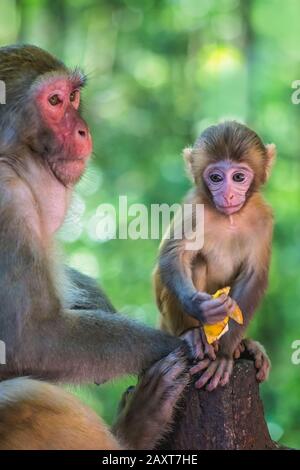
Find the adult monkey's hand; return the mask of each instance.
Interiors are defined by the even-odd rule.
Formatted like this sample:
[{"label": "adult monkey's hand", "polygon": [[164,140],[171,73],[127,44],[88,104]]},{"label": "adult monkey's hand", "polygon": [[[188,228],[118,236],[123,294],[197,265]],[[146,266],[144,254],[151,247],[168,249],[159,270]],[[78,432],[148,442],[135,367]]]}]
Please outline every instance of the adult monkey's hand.
[{"label": "adult monkey's hand", "polygon": [[185,388],[190,381],[189,364],[184,347],[180,347],[165,358],[160,360],[145,372],[136,388],[130,388],[130,393],[126,391],[123,400],[123,407],[117,421],[113,428],[113,432],[121,444],[130,449],[154,449],[167,432],[174,417],[175,410]]}]

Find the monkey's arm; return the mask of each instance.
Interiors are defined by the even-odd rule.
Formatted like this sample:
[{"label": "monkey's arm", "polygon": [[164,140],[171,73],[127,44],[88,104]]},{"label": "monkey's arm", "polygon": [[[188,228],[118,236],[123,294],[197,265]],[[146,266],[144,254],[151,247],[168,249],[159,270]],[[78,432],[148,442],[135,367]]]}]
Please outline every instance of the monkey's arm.
[{"label": "monkey's arm", "polygon": [[170,239],[164,241],[161,250],[157,269],[155,275],[155,283],[157,302],[159,309],[165,317],[163,323],[169,324],[169,330],[176,334],[180,334],[187,328],[204,323],[213,324],[224,319],[228,314],[229,301],[224,294],[215,300],[205,292],[197,290],[192,277],[193,264],[197,256],[197,264],[198,268],[197,277],[201,276],[205,276],[205,260],[201,258],[201,251],[186,249],[187,244],[187,240],[183,240]]},{"label": "monkey's arm", "polygon": [[65,272],[67,277],[70,282],[72,309],[88,309],[86,310],[100,309],[111,313],[116,312],[116,310],[102,289],[98,285],[94,279],[70,267],[65,266]]},{"label": "monkey's arm", "polygon": [[184,307],[197,292],[192,280],[192,271],[191,266],[193,261],[197,254],[196,252],[190,251],[186,251],[184,240],[179,240],[172,239],[168,240],[165,240],[162,246],[159,258],[157,270],[158,271],[161,283],[168,288],[170,292],[174,294]]},{"label": "monkey's arm", "polygon": [[6,377],[17,375],[28,375],[51,380],[68,381],[93,381],[100,383],[124,374],[137,374],[146,369],[154,362],[165,356],[179,346],[186,347],[180,339],[142,325],[121,315],[116,315],[98,310],[88,311],[75,310],[54,313],[53,318],[45,318],[36,324],[28,318],[26,323],[20,331],[20,342],[15,348],[7,339],[7,364],[1,368],[1,376]]}]

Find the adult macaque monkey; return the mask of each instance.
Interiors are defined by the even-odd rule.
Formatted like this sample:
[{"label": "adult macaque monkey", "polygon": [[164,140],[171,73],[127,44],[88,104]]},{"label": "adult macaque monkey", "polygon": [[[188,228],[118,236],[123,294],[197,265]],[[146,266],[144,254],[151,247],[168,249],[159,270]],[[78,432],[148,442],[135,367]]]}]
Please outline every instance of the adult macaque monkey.
[{"label": "adult macaque monkey", "polygon": [[[71,72],[59,61],[41,49],[31,46],[13,46],[0,49],[0,79],[6,83],[6,105],[0,106],[0,339],[6,343],[6,365],[0,366],[0,376],[3,381],[0,385],[0,449],[91,448],[115,448],[122,445],[132,448],[153,448],[163,434],[173,415],[174,406],[188,380],[185,342],[166,333],[149,328],[115,313],[111,304],[91,280],[75,271],[61,268],[58,264],[54,244],[54,235],[64,221],[74,185],[82,175],[92,149],[92,141],[87,125],[80,115],[80,93],[86,79],[78,70]],[[171,352],[166,359],[154,365],[135,392],[135,398],[123,411],[114,430],[119,442],[103,426],[94,415],[57,387],[26,379],[5,380],[22,376],[73,382],[103,382],[125,373],[138,374]]]},{"label": "adult macaque monkey", "polygon": [[[217,323],[225,318],[238,305],[242,311],[245,323],[241,325],[232,320],[229,321],[229,331],[220,338],[215,348],[207,343],[201,327],[194,330],[195,341],[198,345],[199,363],[192,369],[192,373],[203,372],[196,385],[200,388],[207,384],[207,390],[213,390],[219,384],[224,385],[228,382],[232,369],[234,357],[238,357],[245,347],[254,358],[258,369],[257,378],[262,381],[267,377],[270,363],[261,345],[251,340],[242,341],[244,333],[265,291],[267,285],[273,226],[273,219],[271,209],[264,201],[259,191],[268,178],[275,154],[275,146],[271,144],[265,146],[256,133],[245,126],[236,122],[226,122],[207,128],[195,143],[194,147],[185,149],[184,154],[188,169],[195,186],[185,202],[193,205],[192,218],[193,232],[197,231],[195,212],[196,204],[204,204],[204,243],[202,249],[187,249],[188,237],[178,239],[174,236],[176,223],[184,226],[184,220],[176,219],[161,246],[158,264],[155,275],[155,282],[157,302],[162,315],[161,320],[162,329],[179,335],[188,328]],[[226,286],[231,286],[230,296],[224,295],[213,300],[211,296],[215,291]]]}]

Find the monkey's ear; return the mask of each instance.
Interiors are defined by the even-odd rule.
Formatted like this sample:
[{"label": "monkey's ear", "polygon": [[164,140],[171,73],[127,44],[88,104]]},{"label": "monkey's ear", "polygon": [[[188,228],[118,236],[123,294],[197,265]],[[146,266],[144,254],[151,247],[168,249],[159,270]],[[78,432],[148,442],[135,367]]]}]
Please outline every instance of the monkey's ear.
[{"label": "monkey's ear", "polygon": [[271,143],[272,144],[268,144],[265,146],[267,154],[267,159],[265,171],[265,181],[267,181],[270,175],[272,167],[275,161],[276,157],[276,148],[275,144]]},{"label": "monkey's ear", "polygon": [[186,147],[183,151],[183,157],[185,161],[186,167],[187,172],[190,178],[194,181],[194,178],[192,164],[192,147]]}]

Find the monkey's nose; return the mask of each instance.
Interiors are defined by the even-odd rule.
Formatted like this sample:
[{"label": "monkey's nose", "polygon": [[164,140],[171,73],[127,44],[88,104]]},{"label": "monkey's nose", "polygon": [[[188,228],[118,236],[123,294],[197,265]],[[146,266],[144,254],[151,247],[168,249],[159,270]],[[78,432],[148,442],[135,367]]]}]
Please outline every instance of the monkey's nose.
[{"label": "monkey's nose", "polygon": [[229,194],[224,196],[224,200],[226,204],[231,204],[229,203],[233,200],[234,196],[233,194]]},{"label": "monkey's nose", "polygon": [[75,131],[75,144],[77,151],[76,153],[80,156],[81,155],[86,156],[90,154],[92,150],[92,139],[89,131],[88,128],[81,124],[80,124]]},{"label": "monkey's nose", "polygon": [[79,136],[83,138],[86,138],[87,134],[86,130],[82,129],[79,129],[78,132]]}]

